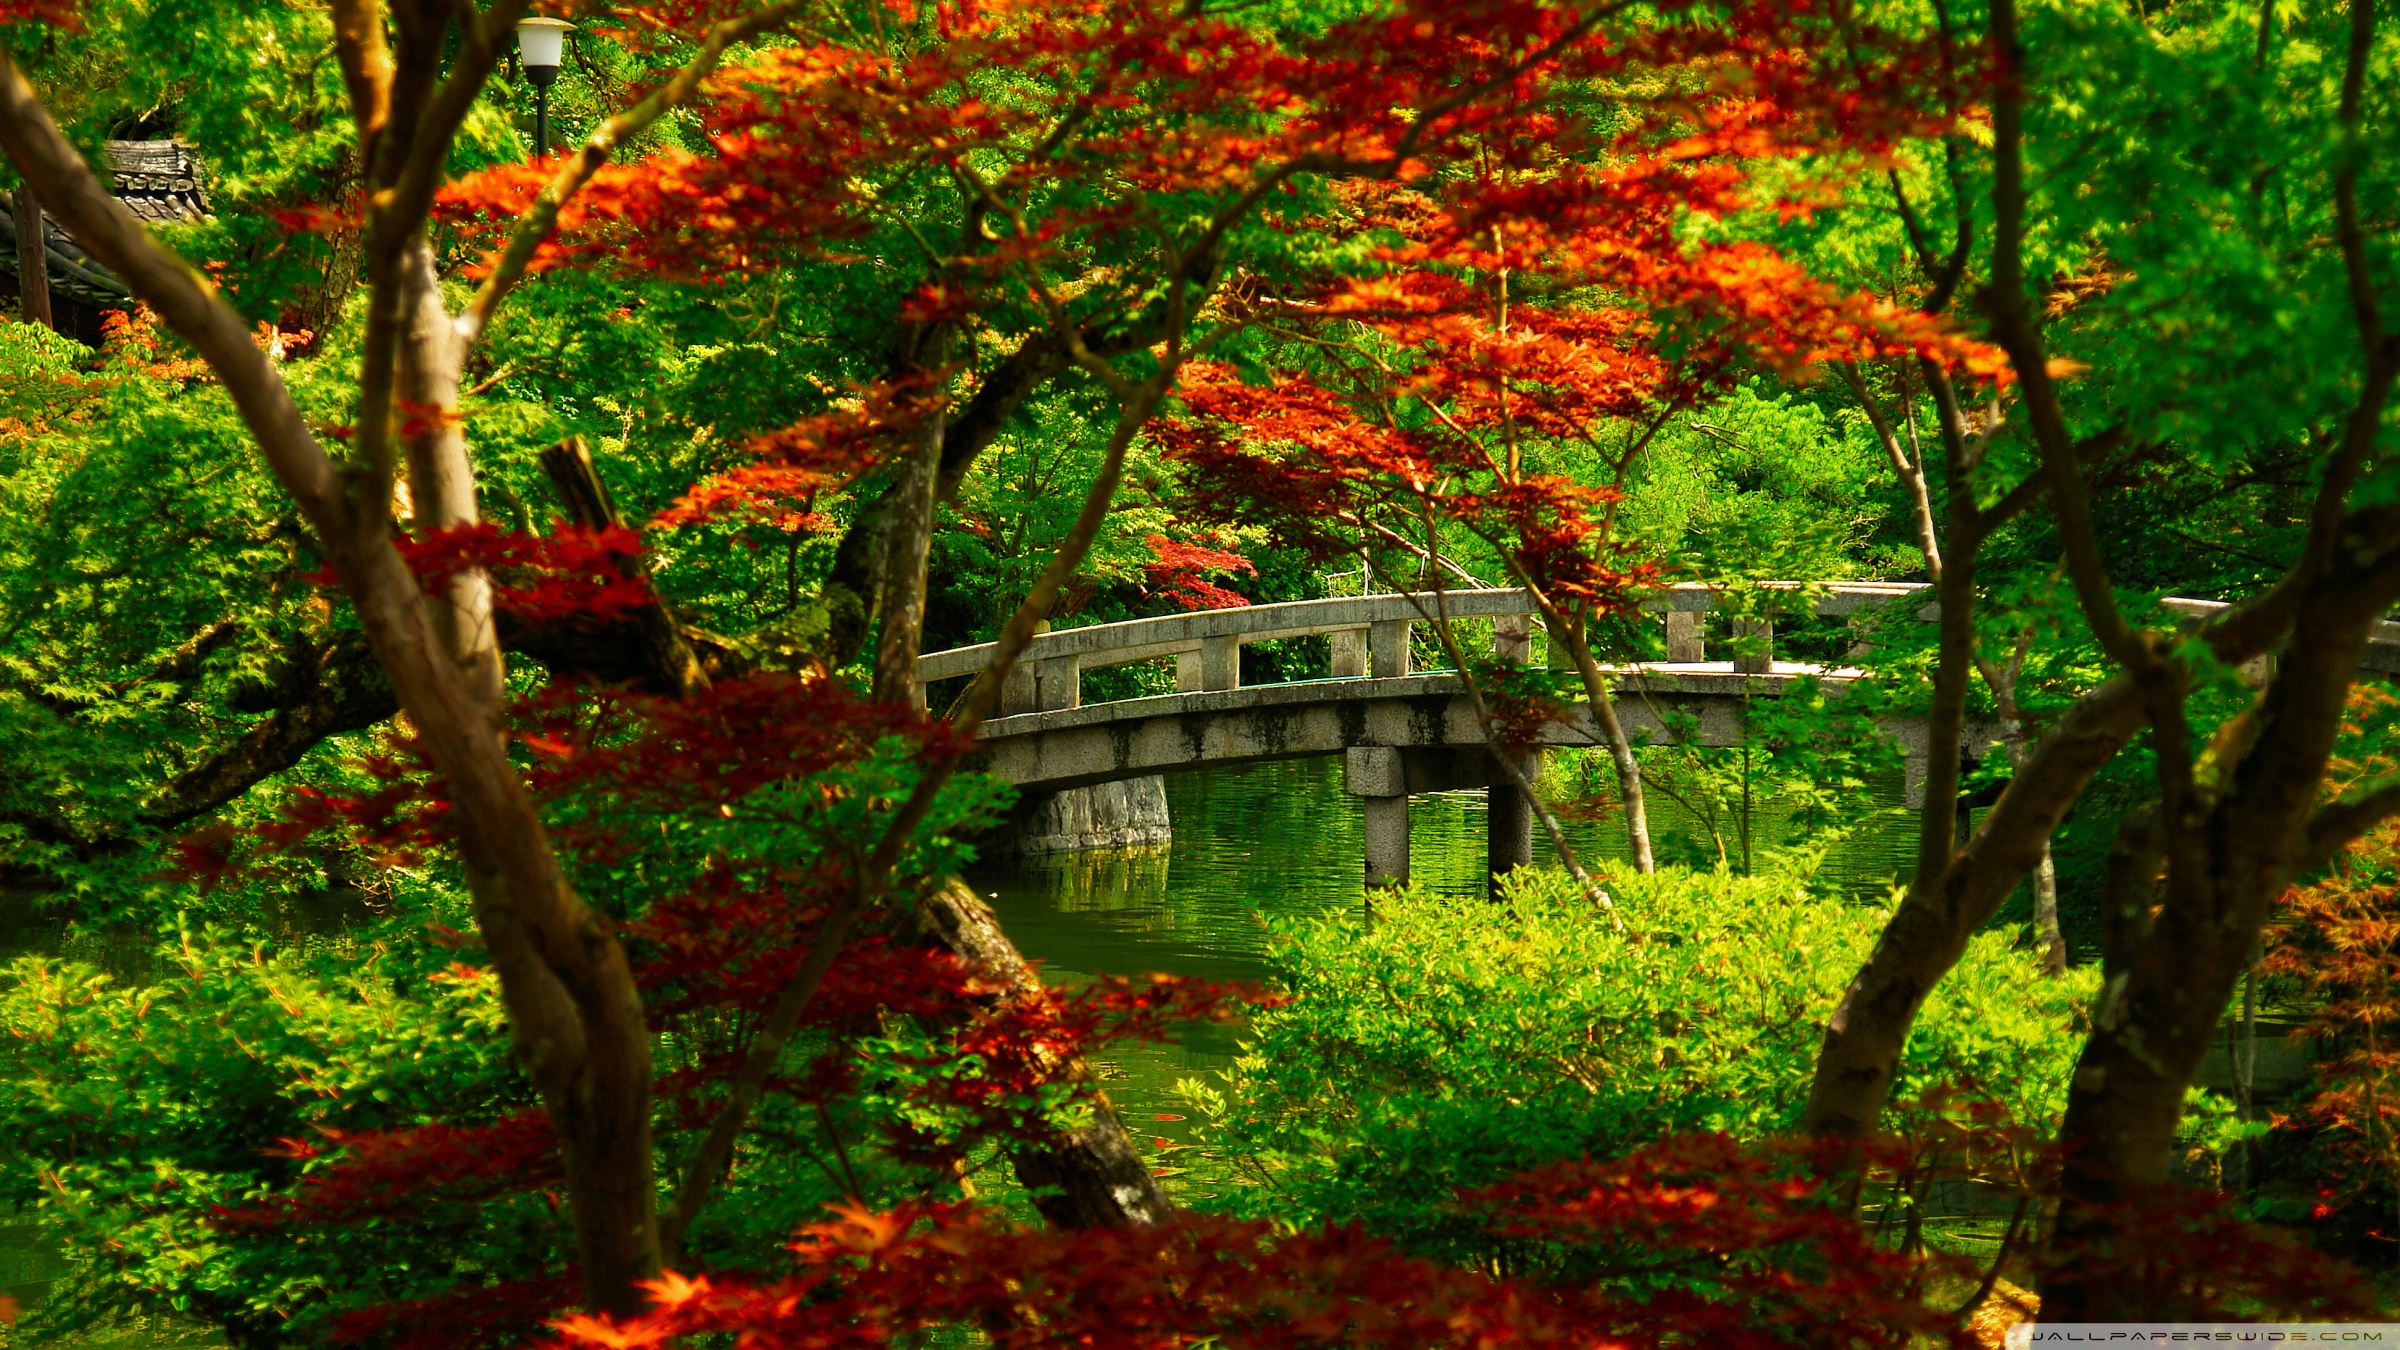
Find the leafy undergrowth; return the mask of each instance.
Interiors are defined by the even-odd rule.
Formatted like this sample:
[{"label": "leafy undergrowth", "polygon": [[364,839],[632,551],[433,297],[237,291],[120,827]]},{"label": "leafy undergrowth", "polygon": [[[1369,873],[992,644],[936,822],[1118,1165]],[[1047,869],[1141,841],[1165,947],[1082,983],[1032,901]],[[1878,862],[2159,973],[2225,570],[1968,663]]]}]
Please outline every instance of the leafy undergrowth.
[{"label": "leafy undergrowth", "polygon": [[[1825,1019],[1881,930],[1886,911],[1820,895],[1798,874],[1739,876],[1670,870],[1612,880],[1613,909],[1594,905],[1561,872],[1519,872],[1502,904],[1411,893],[1378,900],[1372,919],[1332,918],[1287,926],[1274,956],[1291,1001],[1259,1013],[1243,1055],[1216,1083],[1186,1081],[1206,1145],[1230,1159],[1253,1185],[1229,1189],[1223,1206],[1238,1214],[1296,1222],[1359,1221],[1424,1253],[1470,1262],[1492,1259],[1485,1235],[1450,1208],[1448,1194],[1559,1160],[1611,1156],[1681,1131],[1721,1131],[1756,1139],[1790,1127],[1803,1103]],[[1918,1019],[1895,1095],[1905,1098],[1945,1084],[1975,1084],[2019,1127],[2048,1127],[2059,1116],[2096,971],[2041,978],[2034,957],[1997,931],[1978,938]]]}]

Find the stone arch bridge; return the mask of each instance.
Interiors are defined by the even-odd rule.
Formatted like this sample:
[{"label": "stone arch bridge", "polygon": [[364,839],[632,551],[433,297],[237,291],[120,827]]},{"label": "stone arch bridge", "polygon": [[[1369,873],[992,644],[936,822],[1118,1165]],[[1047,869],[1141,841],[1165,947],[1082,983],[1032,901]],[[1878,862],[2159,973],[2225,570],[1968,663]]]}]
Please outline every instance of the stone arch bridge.
[{"label": "stone arch bridge", "polygon": [[[1490,791],[1488,856],[1494,875],[1529,861],[1534,816],[1493,756],[1458,674],[1412,669],[1412,630],[1445,617],[1487,631],[1498,660],[1524,662],[1547,658],[1531,596],[1517,589],[1475,589],[1313,600],[1175,615],[1044,633],[1024,651],[967,767],[1006,778],[1024,791],[1012,842],[1026,851],[1164,842],[1168,829],[1161,775],[1204,767],[1316,756],[1342,756],[1347,789],[1364,800],[1368,885],[1406,881],[1409,795],[1479,786]],[[1668,743],[1671,722],[1694,727],[1703,745],[1739,744],[1745,701],[1779,696],[1803,676],[1838,694],[1856,670],[1773,659],[1773,617],[1734,620],[1735,659],[1709,661],[1699,616],[1718,607],[1719,594],[1701,585],[1667,588],[1644,605],[1666,626],[1667,660],[1611,668],[1620,720],[1636,743]],[[1787,583],[1765,583],[1767,611],[1853,618],[1879,606],[1903,605],[1923,620],[1936,616],[1923,583]],[[1318,634],[1331,638],[1331,678],[1243,686],[1239,648],[1248,643]],[[1085,703],[1082,676],[1092,669],[1171,658],[1175,661],[1176,693]],[[921,686],[973,676],[988,665],[995,647],[986,644],[924,655],[917,668]],[[1898,717],[1882,724],[1905,751],[1911,804],[1921,797],[1928,731],[1920,719]],[[1577,703],[1571,716],[1543,729],[1545,747],[1603,746],[1587,705]],[[1999,741],[1999,727],[1969,724],[1961,748],[1978,758]],[[2369,663],[2400,670],[2400,642],[2383,641]],[[2219,607],[2211,601],[2170,601],[2170,606],[2198,616]]]}]

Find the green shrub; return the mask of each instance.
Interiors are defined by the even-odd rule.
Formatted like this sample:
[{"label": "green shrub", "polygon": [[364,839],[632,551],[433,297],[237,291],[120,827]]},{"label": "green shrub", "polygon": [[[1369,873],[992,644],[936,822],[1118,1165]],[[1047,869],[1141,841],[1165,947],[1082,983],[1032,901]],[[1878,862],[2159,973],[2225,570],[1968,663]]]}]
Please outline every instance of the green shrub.
[{"label": "green shrub", "polygon": [[25,1210],[67,1252],[69,1271],[25,1332],[57,1337],[133,1314],[177,1316],[223,1328],[239,1344],[277,1344],[294,1332],[286,1319],[325,1311],[335,1289],[363,1284],[403,1297],[445,1277],[521,1274],[528,1247],[557,1260],[551,1217],[512,1200],[463,1211],[441,1244],[402,1255],[375,1222],[296,1243],[288,1232],[248,1238],[220,1230],[216,1214],[262,1201],[303,1171],[299,1157],[328,1130],[369,1131],[416,1125],[437,1117],[490,1120],[531,1105],[507,1058],[496,980],[488,974],[448,969],[448,955],[419,945],[356,941],[305,951],[278,951],[231,933],[207,932],[162,947],[159,978],[147,985],[121,983],[88,966],[22,957],[0,974],[0,1200]]},{"label": "green shrub", "polygon": [[[1752,1137],[1792,1127],[1803,1105],[1824,1022],[1880,932],[1888,911],[1819,896],[1797,875],[1745,877],[1674,870],[1613,881],[1614,913],[1586,901],[1562,873],[1522,873],[1502,905],[1410,893],[1376,903],[1371,920],[1344,916],[1283,927],[1275,956],[1290,1003],[1260,1014],[1242,1055],[1217,1086],[1186,1082],[1209,1143],[1254,1185],[1234,1188],[1228,1206],[1300,1222],[1356,1220],[1432,1254],[1473,1259],[1479,1239],[1446,1210],[1450,1193],[1553,1160],[1614,1155],[1672,1132],[1715,1129]],[[2094,972],[2046,980],[2006,933],[1981,935],[1920,1016],[1905,1056],[1898,1096],[1956,1079],[1981,1083],[2024,1122],[2052,1121],[2062,1109]]]}]

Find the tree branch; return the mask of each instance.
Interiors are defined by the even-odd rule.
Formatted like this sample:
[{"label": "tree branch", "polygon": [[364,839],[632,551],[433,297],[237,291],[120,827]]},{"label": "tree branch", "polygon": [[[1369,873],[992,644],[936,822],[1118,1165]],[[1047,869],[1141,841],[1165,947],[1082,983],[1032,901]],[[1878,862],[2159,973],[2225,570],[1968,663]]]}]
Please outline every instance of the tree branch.
[{"label": "tree branch", "polygon": [[[830,907],[799,966],[755,1034],[727,1098],[683,1175],[672,1206],[660,1223],[662,1249],[671,1261],[725,1170],[735,1144],[809,1001],[823,982],[856,920],[888,891],[892,866],[957,765],[947,758],[925,766],[913,790],[888,823],[872,854],[861,863],[853,889]],[[1072,527],[998,637],[991,663],[967,694],[954,726],[959,739],[971,738],[995,705],[1007,675],[1096,539],[1121,484],[1125,458],[1136,435],[1174,383],[1177,367],[1172,361],[1134,390],[1135,397],[1123,405],[1099,472]]]},{"label": "tree branch", "polygon": [[361,166],[373,163],[377,142],[389,117],[393,72],[391,54],[386,44],[380,7],[375,0],[330,0],[337,59],[344,76],[358,133]]},{"label": "tree branch", "polygon": [[348,525],[336,467],[320,446],[274,366],[239,315],[217,298],[214,287],[190,266],[154,241],[140,224],[100,183],[61,132],[5,50],[0,52],[0,145],[50,213],[65,225],[89,253],[125,280],[216,372],[270,464],[322,541],[341,535]]},{"label": "tree branch", "polygon": [[1930,577],[1938,583],[1941,573],[1941,551],[1926,477],[1921,463],[1913,462],[1854,363],[1845,360],[1838,367],[1863,410],[1903,485],[1910,493],[1912,514]]},{"label": "tree branch", "polygon": [[576,153],[567,159],[515,227],[497,263],[458,320],[460,333],[470,347],[481,340],[498,309],[525,274],[539,246],[551,235],[563,206],[594,177],[621,145],[691,98],[731,46],[786,23],[806,5],[807,0],[788,0],[713,26],[700,43],[698,51],[665,83],[591,133]]},{"label": "tree branch", "polygon": [[[2049,474],[2045,471],[2033,473],[1979,514],[1979,529],[1987,536],[2038,502],[2050,487]],[[2118,423],[2096,434],[2082,438],[2075,443],[2074,454],[2079,470],[2096,465],[2109,454],[2126,443],[2129,437],[2125,424]]]},{"label": "tree branch", "polygon": [[2295,873],[2306,873],[2330,861],[2351,843],[2400,811],[2400,782],[2392,782],[2379,787],[2360,797],[2333,803],[2319,809],[2308,823],[2306,842]]},{"label": "tree branch", "polygon": [[2070,574],[2089,625],[2104,651],[2129,670],[2148,671],[2158,663],[2145,641],[2129,626],[2116,603],[2091,522],[2089,501],[2049,367],[2044,343],[2028,309],[2023,261],[2027,203],[2023,164],[2025,53],[2017,33],[2015,0],[1994,0],[1991,11],[1991,39],[1997,64],[1993,97],[1995,230],[1991,281],[1983,295],[1997,341],[2007,353],[2022,385],[2033,436],[2042,458]]}]

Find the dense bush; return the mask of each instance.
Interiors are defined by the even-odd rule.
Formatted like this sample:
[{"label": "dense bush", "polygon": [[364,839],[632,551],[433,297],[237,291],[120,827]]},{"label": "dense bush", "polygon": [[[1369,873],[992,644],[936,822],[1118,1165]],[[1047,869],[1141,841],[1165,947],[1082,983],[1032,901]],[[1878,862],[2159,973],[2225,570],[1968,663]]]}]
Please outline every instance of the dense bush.
[{"label": "dense bush", "polygon": [[71,1267],[26,1334],[59,1335],[131,1312],[175,1313],[222,1328],[240,1344],[275,1344],[295,1313],[323,1312],[333,1291],[404,1298],[451,1279],[513,1278],[560,1257],[554,1223],[538,1198],[482,1194],[468,1158],[417,1157],[414,1171],[462,1165],[452,1188],[471,1195],[441,1216],[417,1208],[405,1230],[372,1221],[300,1242],[247,1240],[213,1222],[219,1213],[253,1204],[307,1172],[311,1156],[338,1138],[447,1120],[477,1125],[528,1117],[532,1096],[507,1060],[496,980],[421,942],[375,943],[372,934],[308,950],[277,951],[228,933],[190,933],[164,947],[155,981],[117,982],[91,967],[26,956],[0,974],[0,1024],[7,1046],[0,1068],[0,1199],[26,1210],[65,1251]]},{"label": "dense bush", "polygon": [[[1293,999],[1260,1015],[1243,1054],[1218,1084],[1185,1084],[1207,1122],[1207,1138],[1257,1185],[1235,1188],[1231,1205],[1297,1222],[1356,1219],[1425,1251],[1472,1259],[1482,1239],[1449,1205],[1450,1194],[1556,1160],[1612,1156],[1674,1132],[1717,1130],[1755,1137],[1796,1123],[1825,1021],[1885,922],[1885,910],[1821,896],[1799,875],[1740,876],[1672,870],[1612,882],[1613,911],[1584,900],[1561,872],[1521,872],[1502,904],[1410,893],[1376,901],[1371,918],[1329,918],[1286,927],[1275,958]],[[1896,1098],[1951,1081],[1980,1084],[2022,1123],[2051,1125],[2061,1111],[2096,973],[2089,967],[2049,980],[2005,932],[1981,935],[1917,1020]]]}]

